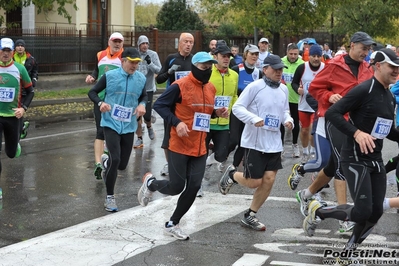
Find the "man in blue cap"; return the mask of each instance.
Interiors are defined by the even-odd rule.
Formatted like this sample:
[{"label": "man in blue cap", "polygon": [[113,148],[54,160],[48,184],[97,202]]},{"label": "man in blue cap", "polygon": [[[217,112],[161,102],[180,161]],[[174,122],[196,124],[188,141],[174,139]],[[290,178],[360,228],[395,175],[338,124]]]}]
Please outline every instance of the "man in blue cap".
[{"label": "man in blue cap", "polygon": [[165,233],[180,240],[186,240],[190,237],[180,229],[179,223],[184,214],[190,209],[200,188],[204,174],[207,155],[205,140],[210,128],[210,119],[214,117],[228,118],[228,109],[225,107],[214,110],[214,105],[216,90],[213,84],[209,82],[212,71],[212,64],[217,63],[208,52],[198,52],[191,59],[191,72],[186,76],[174,82],[157,100],[154,104],[154,108],[157,112],[171,127],[168,152],[169,180],[157,180],[152,173],[146,173],[143,177],[143,183],[138,193],[138,201],[143,207],[149,203],[153,192],[157,191],[167,195],[180,195],[176,208],[169,221],[165,222]]}]

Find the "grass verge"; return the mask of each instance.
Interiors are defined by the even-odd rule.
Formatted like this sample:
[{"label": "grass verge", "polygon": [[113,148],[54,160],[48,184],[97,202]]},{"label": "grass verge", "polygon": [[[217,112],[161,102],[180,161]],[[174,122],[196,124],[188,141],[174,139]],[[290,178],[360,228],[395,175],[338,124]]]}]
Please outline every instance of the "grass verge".
[{"label": "grass verge", "polygon": [[[91,88],[77,88],[75,89],[71,89],[52,91],[44,91],[36,90],[35,93],[34,99],[40,100],[51,99],[69,98],[86,97],[90,89]],[[166,83],[162,83],[157,85],[158,88],[164,88],[166,87]]]},{"label": "grass verge", "polygon": [[87,97],[88,92],[91,88],[77,88],[75,89],[71,89],[52,91],[44,91],[36,90],[35,92],[34,99],[40,99],[38,100],[49,99],[72,98],[81,97]]}]

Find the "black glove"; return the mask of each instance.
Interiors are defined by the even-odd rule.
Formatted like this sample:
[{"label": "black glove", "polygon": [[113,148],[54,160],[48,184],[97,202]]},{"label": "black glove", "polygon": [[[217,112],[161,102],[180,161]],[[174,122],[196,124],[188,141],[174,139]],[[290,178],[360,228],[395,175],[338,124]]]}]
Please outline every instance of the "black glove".
[{"label": "black glove", "polygon": [[36,81],[38,81],[34,78],[30,81],[32,81],[32,85],[35,89],[36,85]]},{"label": "black glove", "polygon": [[151,63],[151,59],[149,55],[148,55],[143,59],[148,63],[146,64],[150,64]]}]

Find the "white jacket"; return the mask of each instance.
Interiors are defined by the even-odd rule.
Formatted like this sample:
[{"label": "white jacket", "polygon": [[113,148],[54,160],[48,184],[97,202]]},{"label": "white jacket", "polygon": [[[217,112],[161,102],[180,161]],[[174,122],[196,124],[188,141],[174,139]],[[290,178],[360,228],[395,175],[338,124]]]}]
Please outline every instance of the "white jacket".
[{"label": "white jacket", "polygon": [[[252,149],[262,152],[269,153],[275,153],[283,151],[283,145],[281,140],[280,125],[290,121],[293,126],[293,119],[290,115],[288,99],[288,89],[286,85],[282,84],[277,88],[272,88],[266,84],[262,78],[249,84],[240,96],[234,105],[232,111],[236,117],[246,124],[241,139],[241,147]],[[263,120],[265,121],[265,127],[254,127],[256,123]]]}]

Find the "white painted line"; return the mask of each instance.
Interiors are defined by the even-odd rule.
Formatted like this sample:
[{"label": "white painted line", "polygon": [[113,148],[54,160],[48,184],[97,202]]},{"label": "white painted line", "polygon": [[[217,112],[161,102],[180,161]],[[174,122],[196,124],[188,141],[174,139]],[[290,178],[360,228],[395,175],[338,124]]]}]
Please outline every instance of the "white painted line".
[{"label": "white painted line", "polygon": [[271,261],[270,264],[271,265],[289,266],[321,266],[324,264],[317,264],[303,263],[295,262],[279,261]]},{"label": "white painted line", "polygon": [[[163,225],[170,217],[176,205],[178,196],[166,197],[152,202],[146,207],[139,206],[113,214],[108,215],[67,228],[9,246],[0,249],[0,262],[1,266],[15,265],[24,266],[39,265],[44,266],[83,265],[87,266],[112,265],[160,245],[164,245],[176,240],[172,237],[163,235]],[[192,234],[237,215],[248,208],[248,195],[232,195],[225,196],[218,193],[207,193],[207,197],[195,201],[193,206],[183,218],[180,225],[185,232]],[[197,219],[207,213],[208,219]]]},{"label": "white painted line", "polygon": [[76,134],[84,132],[93,131],[95,130],[95,127],[90,129],[85,129],[73,131],[65,132],[54,134],[42,135],[44,136],[31,137],[20,140],[20,142],[28,141],[32,140],[36,140],[45,138],[54,137],[63,136],[65,135]]},{"label": "white painted line", "polygon": [[231,266],[260,266],[264,265],[267,260],[270,257],[266,255],[254,254],[244,253],[244,255]]}]

